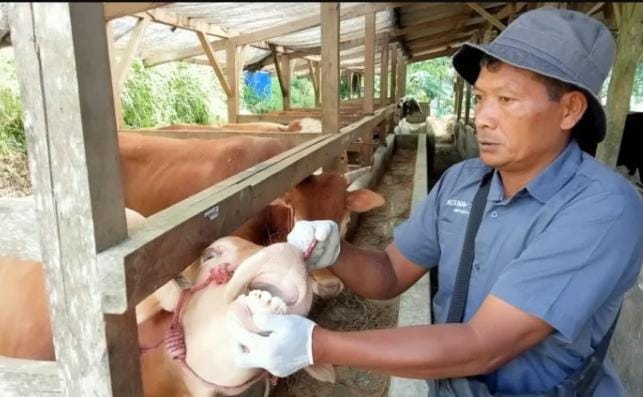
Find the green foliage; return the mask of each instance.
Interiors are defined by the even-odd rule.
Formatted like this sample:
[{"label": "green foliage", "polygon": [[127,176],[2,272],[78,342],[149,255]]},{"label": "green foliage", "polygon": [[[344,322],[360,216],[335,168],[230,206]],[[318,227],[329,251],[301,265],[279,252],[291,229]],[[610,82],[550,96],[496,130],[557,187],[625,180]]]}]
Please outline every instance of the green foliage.
[{"label": "green foliage", "polygon": [[127,79],[121,96],[123,113],[123,118],[125,125],[134,128],[151,127],[157,124],[158,118],[158,111],[151,73],[149,69],[145,68],[141,62],[138,61],[133,63]]},{"label": "green foliage", "polygon": [[294,78],[291,82],[291,107],[298,107],[309,108],[314,107],[314,87],[311,80],[307,77],[301,77],[299,76]]},{"label": "green foliage", "polygon": [[270,96],[266,98],[262,98],[253,91],[251,87],[242,82],[241,95],[241,101],[240,106],[242,110],[246,110],[254,114],[264,114],[272,111],[283,110],[282,103],[282,95],[278,79],[274,76],[271,76],[271,91]]},{"label": "green foliage", "polygon": [[410,64],[407,70],[407,90],[406,95],[414,96],[421,102],[425,102],[430,101],[432,114],[442,117],[454,113],[454,95],[453,84],[456,76],[449,57],[442,57],[426,61]]},{"label": "green foliage", "polygon": [[26,152],[26,141],[23,122],[22,108],[20,98],[16,95],[8,88],[0,88],[0,153],[12,151]]},{"label": "green foliage", "polygon": [[169,123],[208,124],[210,120],[208,105],[206,101],[207,96],[198,81],[187,68],[184,63],[180,63],[167,84],[169,116]]}]

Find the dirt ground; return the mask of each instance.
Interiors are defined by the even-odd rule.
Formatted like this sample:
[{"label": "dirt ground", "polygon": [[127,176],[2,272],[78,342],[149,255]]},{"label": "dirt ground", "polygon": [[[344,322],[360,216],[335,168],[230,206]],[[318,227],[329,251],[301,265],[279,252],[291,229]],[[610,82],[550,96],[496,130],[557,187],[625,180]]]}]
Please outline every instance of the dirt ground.
[{"label": "dirt ground", "polygon": [[15,152],[0,152],[0,197],[22,197],[31,194],[31,188],[27,163],[27,158],[26,154]]}]

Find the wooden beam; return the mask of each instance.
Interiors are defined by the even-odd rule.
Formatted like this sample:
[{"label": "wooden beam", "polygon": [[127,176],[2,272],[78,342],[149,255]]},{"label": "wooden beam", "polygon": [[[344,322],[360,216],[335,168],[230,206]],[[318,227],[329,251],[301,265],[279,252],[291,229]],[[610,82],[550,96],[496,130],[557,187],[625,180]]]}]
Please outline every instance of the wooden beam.
[{"label": "wooden beam", "polygon": [[433,52],[420,54],[410,59],[410,63],[419,62],[437,58],[445,56],[450,56],[454,54],[460,48],[455,47],[453,48],[446,48],[448,49]]},{"label": "wooden beam", "polygon": [[5,397],[54,397],[63,396],[63,389],[56,362],[18,359],[0,356],[0,394]]},{"label": "wooden beam", "polygon": [[365,42],[364,47],[364,62],[365,78],[363,110],[364,114],[371,114],[374,109],[374,71],[375,53],[374,49],[375,27],[375,13],[371,12],[364,16],[365,21],[364,24],[365,28],[364,37]]},{"label": "wooden beam", "polygon": [[493,15],[488,12],[477,3],[464,3],[468,6],[477,12],[493,25],[497,27],[502,31],[507,27]]},{"label": "wooden beam", "polygon": [[[395,106],[399,103],[401,99],[405,96],[406,92],[406,62],[404,59],[402,51],[397,51],[397,89],[395,95]],[[397,123],[400,118],[400,114],[399,110],[396,106],[395,113],[394,122]]]},{"label": "wooden beam", "polygon": [[[243,35],[237,36],[236,39],[239,44],[247,44],[270,39],[280,36],[318,26],[320,25],[321,15],[310,16],[298,20],[290,21],[281,25],[264,29]],[[374,13],[386,9],[399,7],[413,3],[366,3],[348,8],[342,8],[340,11],[340,20],[348,19],[361,16],[370,13]]]},{"label": "wooden beam", "polygon": [[203,32],[196,32],[199,40],[208,59],[209,63],[212,67],[219,82],[224,91],[228,97],[232,96],[232,92],[230,87],[227,81],[223,71],[215,57],[214,52],[210,46],[206,36]]},{"label": "wooden beam", "polygon": [[291,100],[290,96],[291,88],[291,77],[293,73],[292,67],[294,66],[294,60],[290,59],[289,55],[283,54],[281,57],[281,70],[282,78],[284,83],[284,87],[282,87],[282,94],[283,110],[289,110],[291,105]]},{"label": "wooden beam", "polygon": [[[315,68],[313,64],[313,61],[309,60],[307,60],[307,64],[309,72],[309,77],[313,85],[315,100],[315,102],[318,102],[319,92],[319,86],[318,81],[316,77]],[[318,106],[317,104],[314,106]]]},{"label": "wooden beam", "polygon": [[321,86],[321,102],[322,130],[326,133],[337,133],[339,129],[339,41],[340,3],[321,3],[321,38],[322,42],[321,73],[323,83]]},{"label": "wooden beam", "polygon": [[171,2],[132,2],[128,3],[124,2],[123,3],[118,2],[114,3],[102,3],[104,8],[105,21],[141,12],[155,8],[171,4]]},{"label": "wooden beam", "polygon": [[316,62],[313,64],[316,64],[315,69],[315,79],[317,83],[318,90],[316,93],[315,102],[315,106],[320,108],[321,104],[321,91],[322,93],[321,84],[321,66],[320,62]]},{"label": "wooden beam", "polygon": [[[103,294],[104,311],[116,314],[133,307],[157,288],[164,284],[200,256],[204,248],[217,238],[228,234],[259,210],[327,162],[338,157],[345,148],[366,130],[371,130],[393,111],[393,105],[377,110],[373,116],[365,117],[333,134],[321,134],[277,156],[256,165],[148,218],[145,225],[119,244],[100,254],[98,260],[102,271],[101,278],[108,280],[122,280],[127,283],[105,283]],[[232,213],[235,216],[221,216]],[[137,281],[146,280],[146,284]]]},{"label": "wooden beam", "polygon": [[586,14],[591,16],[592,15],[602,8],[605,4],[605,2],[599,2],[591,5],[591,6],[586,13]]},{"label": "wooden beam", "polygon": [[389,51],[389,47],[388,34],[384,34],[381,47],[380,66],[380,100],[382,106],[386,105],[388,101],[388,81]]},{"label": "wooden beam", "polygon": [[243,64],[243,49],[246,46],[237,46],[233,38],[227,40],[226,57],[226,69],[227,79],[231,94],[228,98],[228,123],[236,123],[239,110],[239,88],[240,70]]},{"label": "wooden beam", "polygon": [[225,29],[217,25],[195,18],[176,14],[171,12],[164,8],[149,9],[139,14],[139,16],[146,16],[155,22],[196,32],[200,32],[214,36],[224,38],[228,38],[238,36],[238,32],[229,29]]},{"label": "wooden beam", "polygon": [[397,47],[394,43],[391,48],[391,52],[390,56],[391,60],[391,101],[397,105],[396,99],[397,79]]},{"label": "wooden beam", "polygon": [[118,92],[116,94],[120,96],[129,70],[134,58],[139,50],[145,30],[151,21],[145,18],[140,18],[131,34],[130,39],[116,70]]},{"label": "wooden beam", "polygon": [[[101,300],[102,282],[97,263],[97,253],[127,238],[119,162],[103,4],[99,3],[23,3],[15,6],[10,20],[25,119],[30,121],[25,126],[36,207],[36,217],[39,221],[42,253],[57,363],[65,395],[81,396],[142,395],[138,340],[133,310],[120,317],[103,316]],[[112,337],[118,337],[118,347],[114,348]]]}]

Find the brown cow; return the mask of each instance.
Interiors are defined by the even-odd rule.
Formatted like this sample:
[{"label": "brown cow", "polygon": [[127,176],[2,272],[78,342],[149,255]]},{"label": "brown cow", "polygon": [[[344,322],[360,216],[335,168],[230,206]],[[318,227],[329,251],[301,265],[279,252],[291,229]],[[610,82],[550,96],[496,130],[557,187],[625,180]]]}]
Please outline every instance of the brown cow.
[{"label": "brown cow", "polygon": [[309,117],[293,120],[287,125],[271,122],[226,123],[221,125],[182,124],[173,124],[157,128],[159,130],[199,130],[219,132],[246,132],[259,133],[292,132],[315,133],[321,133],[321,120]]},{"label": "brown cow", "polygon": [[211,140],[185,139],[177,139],[128,133],[119,133],[118,138],[121,169],[126,207],[134,209],[143,215],[148,216],[172,205],[252,166],[285,151],[288,147],[275,138],[242,136]]}]

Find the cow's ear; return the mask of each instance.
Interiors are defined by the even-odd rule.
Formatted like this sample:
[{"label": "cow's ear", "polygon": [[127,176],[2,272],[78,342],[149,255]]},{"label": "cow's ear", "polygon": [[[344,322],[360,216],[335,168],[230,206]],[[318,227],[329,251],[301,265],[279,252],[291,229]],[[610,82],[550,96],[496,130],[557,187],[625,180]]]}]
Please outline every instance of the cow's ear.
[{"label": "cow's ear", "polygon": [[292,208],[292,201],[289,193],[288,192],[283,195],[273,200],[270,204],[273,205],[280,205],[285,207]]},{"label": "cow's ear", "polygon": [[379,194],[367,189],[359,189],[347,193],[346,198],[346,208],[352,211],[362,213],[381,206],[385,203],[385,199]]}]

